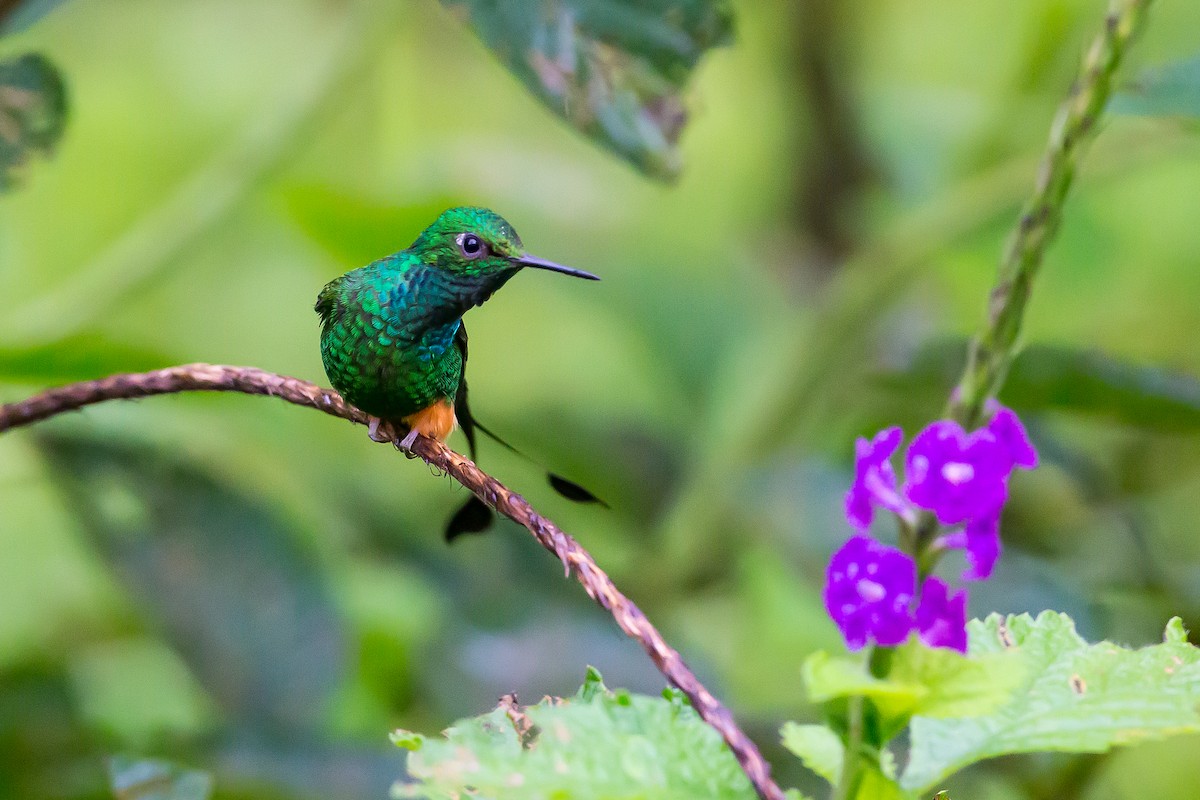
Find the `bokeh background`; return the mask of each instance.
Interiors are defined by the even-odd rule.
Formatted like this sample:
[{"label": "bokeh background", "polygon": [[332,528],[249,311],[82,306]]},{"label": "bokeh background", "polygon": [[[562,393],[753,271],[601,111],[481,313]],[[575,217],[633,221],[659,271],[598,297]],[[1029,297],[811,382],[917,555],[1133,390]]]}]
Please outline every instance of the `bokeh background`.
[{"label": "bokeh background", "polygon": [[[856,437],[896,423],[910,431],[938,416],[984,306],[1004,239],[1031,184],[1051,119],[1104,12],[1101,0],[830,0],[735,2],[733,41],[706,54],[690,79],[678,179],[653,179],[558,118],[496,59],[458,12],[430,0],[72,1],[0,41],[0,58],[36,50],[56,64],[69,88],[69,122],[54,156],[29,165],[16,189],[0,197],[0,401],[16,400],[50,384],[193,361],[252,365],[324,383],[313,300],[326,280],[406,245],[447,205],[486,204],[510,219],[532,252],[602,274],[599,285],[524,273],[469,318],[475,413],[524,450],[607,498],[612,510],[573,506],[552,493],[536,468],[485,442],[481,463],[579,538],[764,746],[782,783],[813,788],[813,778],[775,744],[781,721],[811,718],[798,670],[809,651],[840,646],[819,600],[825,559],[847,533],[840,509]],[[440,532],[465,491],[368,440],[362,428],[268,400],[229,395],[173,397],[101,406],[0,438],[0,797],[110,797],[105,757],[162,757],[212,774],[216,797],[381,798],[404,766],[385,734],[398,726],[432,733],[516,690],[527,700],[573,692],[592,663],[610,684],[654,693],[662,678],[524,531],[508,523],[447,548]],[[972,590],[971,613],[1065,610],[1087,638],[1151,644],[1174,613],[1200,630],[1200,135],[1184,118],[1113,115],[1090,151],[1029,309],[1023,358],[1001,398],[1026,418],[1045,465],[1016,479],[1003,527],[1007,550],[993,581]],[[950,782],[955,798],[1195,798],[1194,737],[1091,757],[1020,757],[980,765]],[[1200,52],[1200,5],[1157,3],[1124,77]]]}]

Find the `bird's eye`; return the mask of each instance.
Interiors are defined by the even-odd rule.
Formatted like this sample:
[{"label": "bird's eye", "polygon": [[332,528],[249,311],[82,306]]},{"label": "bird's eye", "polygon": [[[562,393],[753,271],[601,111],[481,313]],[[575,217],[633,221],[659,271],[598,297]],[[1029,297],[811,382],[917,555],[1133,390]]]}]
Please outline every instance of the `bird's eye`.
[{"label": "bird's eye", "polygon": [[469,259],[474,259],[486,255],[487,251],[487,246],[476,234],[464,233],[457,236],[457,243],[463,256]]}]

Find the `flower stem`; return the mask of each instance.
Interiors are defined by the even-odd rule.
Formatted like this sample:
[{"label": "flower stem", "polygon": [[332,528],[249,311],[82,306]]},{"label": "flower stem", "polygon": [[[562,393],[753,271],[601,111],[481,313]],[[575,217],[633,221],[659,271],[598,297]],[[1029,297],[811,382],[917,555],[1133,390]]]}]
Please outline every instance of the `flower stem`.
[{"label": "flower stem", "polygon": [[838,783],[834,788],[831,800],[849,800],[855,796],[859,777],[863,734],[864,698],[858,694],[848,698],[847,714],[848,718],[847,738],[842,767]]},{"label": "flower stem", "polygon": [[1060,224],[1063,206],[1085,146],[1096,133],[1098,121],[1111,95],[1114,75],[1145,19],[1150,0],[1112,0],[1102,30],[1083,58],[1080,74],[1055,118],[1032,197],[1026,202],[999,266],[997,282],[989,298],[989,324],[972,343],[966,369],[950,402],[947,415],[969,430],[979,424],[985,401],[997,393],[1018,350],[1018,340],[1033,281],[1045,252]]}]

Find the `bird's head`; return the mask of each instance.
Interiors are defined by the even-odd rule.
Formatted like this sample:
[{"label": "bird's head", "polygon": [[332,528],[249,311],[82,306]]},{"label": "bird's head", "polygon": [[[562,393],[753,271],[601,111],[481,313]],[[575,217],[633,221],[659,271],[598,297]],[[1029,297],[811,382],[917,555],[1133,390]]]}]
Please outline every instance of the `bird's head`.
[{"label": "bird's head", "polygon": [[525,252],[519,236],[507,221],[491,210],[472,207],[459,207],[444,211],[418,238],[410,249],[422,262],[446,271],[462,279],[495,289],[523,267],[543,269],[591,280],[600,280],[596,275],[534,257]]}]

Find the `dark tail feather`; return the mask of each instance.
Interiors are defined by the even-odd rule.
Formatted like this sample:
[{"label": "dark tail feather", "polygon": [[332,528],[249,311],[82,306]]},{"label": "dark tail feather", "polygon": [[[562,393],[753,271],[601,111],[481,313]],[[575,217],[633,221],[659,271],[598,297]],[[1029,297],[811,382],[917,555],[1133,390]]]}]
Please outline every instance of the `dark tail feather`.
[{"label": "dark tail feather", "polygon": [[[597,504],[609,509],[608,504],[598,497],[591,491],[578,484],[552,472],[546,471],[547,476],[550,486],[563,497],[575,502],[589,504]],[[532,463],[538,463],[513,446],[476,420],[471,420],[474,427],[499,444],[520,457]]]},{"label": "dark tail feather", "polygon": [[[473,494],[450,520],[445,531],[445,538],[449,542],[464,534],[481,533],[487,530],[494,519],[494,512]],[[481,432],[511,452],[532,463],[538,463],[476,420],[469,410],[466,381],[462,380],[455,401],[455,411],[460,426],[467,440],[471,460],[476,461],[476,430]],[[563,497],[578,503],[596,503],[608,509],[609,505],[587,489],[558,475],[547,471],[547,475],[550,486]],[[462,332],[462,346],[465,360],[465,329],[460,328]]]},{"label": "dark tail feather", "polygon": [[456,512],[447,525],[444,536],[447,542],[452,543],[457,537],[466,534],[482,533],[490,527],[494,519],[494,512],[477,497],[473,496]]},{"label": "dark tail feather", "polygon": [[608,504],[586,488],[574,482],[568,480],[552,472],[547,472],[548,481],[552,488],[562,496],[575,502],[589,504],[597,504],[605,508],[610,508]]}]

